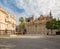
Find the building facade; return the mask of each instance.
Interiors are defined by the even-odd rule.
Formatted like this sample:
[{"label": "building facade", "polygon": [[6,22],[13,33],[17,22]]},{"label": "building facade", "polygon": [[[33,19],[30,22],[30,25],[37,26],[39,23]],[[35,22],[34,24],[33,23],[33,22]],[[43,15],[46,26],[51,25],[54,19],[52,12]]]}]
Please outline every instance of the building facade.
[{"label": "building facade", "polygon": [[49,31],[46,27],[46,22],[53,19],[53,17],[50,11],[49,15],[46,16],[40,15],[38,18],[34,19],[33,16],[29,18],[26,18],[26,22],[27,26],[26,24],[27,28],[26,26],[27,30],[27,33],[30,34],[47,34],[47,33],[51,34],[50,29]]},{"label": "building facade", "polygon": [[16,20],[15,16],[12,16],[5,11],[4,9],[0,8],[0,34],[11,34],[15,32],[16,24]]}]

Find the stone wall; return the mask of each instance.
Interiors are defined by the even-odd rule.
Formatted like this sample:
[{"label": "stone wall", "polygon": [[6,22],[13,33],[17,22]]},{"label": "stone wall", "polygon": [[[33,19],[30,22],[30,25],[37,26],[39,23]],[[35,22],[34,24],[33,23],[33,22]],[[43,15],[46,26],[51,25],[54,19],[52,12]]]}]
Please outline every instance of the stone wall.
[{"label": "stone wall", "polygon": [[30,34],[46,34],[47,30],[45,26],[46,25],[41,24],[37,24],[37,26],[33,25],[27,25],[27,33]]}]

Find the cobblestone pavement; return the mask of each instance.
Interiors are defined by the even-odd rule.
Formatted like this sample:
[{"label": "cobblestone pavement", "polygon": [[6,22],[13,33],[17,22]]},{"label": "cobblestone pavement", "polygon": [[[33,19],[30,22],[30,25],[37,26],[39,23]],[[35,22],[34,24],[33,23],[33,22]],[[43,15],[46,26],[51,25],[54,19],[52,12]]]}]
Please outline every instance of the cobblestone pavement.
[{"label": "cobblestone pavement", "polygon": [[[38,35],[39,37],[39,39],[36,34],[36,36],[37,38],[30,38],[31,37],[30,36],[32,37],[36,37],[34,36],[32,36],[33,35],[27,36],[29,35],[25,35],[24,37],[23,35],[24,38],[0,38],[0,49],[60,49],[60,36],[53,36],[47,37],[49,36],[43,36],[46,38],[40,38],[43,37]],[[23,37],[21,36],[18,37]],[[29,37],[29,38],[26,38],[28,37]],[[59,37],[59,38],[58,39],[58,37]]]}]

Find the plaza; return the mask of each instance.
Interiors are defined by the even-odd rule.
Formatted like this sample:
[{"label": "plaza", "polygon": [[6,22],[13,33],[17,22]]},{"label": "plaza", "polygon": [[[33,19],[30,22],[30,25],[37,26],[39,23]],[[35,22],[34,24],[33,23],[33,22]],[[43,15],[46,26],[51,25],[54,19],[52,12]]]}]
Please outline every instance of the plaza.
[{"label": "plaza", "polygon": [[37,35],[21,35],[23,36],[19,35],[21,36],[12,36],[8,38],[0,38],[0,49],[60,49],[60,36],[51,36]]}]

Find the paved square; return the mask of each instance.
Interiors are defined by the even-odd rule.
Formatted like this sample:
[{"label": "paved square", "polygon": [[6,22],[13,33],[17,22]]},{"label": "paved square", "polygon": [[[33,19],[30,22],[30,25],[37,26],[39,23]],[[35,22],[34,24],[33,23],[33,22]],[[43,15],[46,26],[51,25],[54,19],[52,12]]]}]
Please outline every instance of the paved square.
[{"label": "paved square", "polygon": [[[54,37],[48,37],[50,38],[46,37],[44,38],[0,38],[0,49],[60,49],[60,38],[55,38],[57,37],[52,38]],[[28,37],[27,35],[26,37]],[[31,35],[31,37],[32,37],[32,36]]]}]

